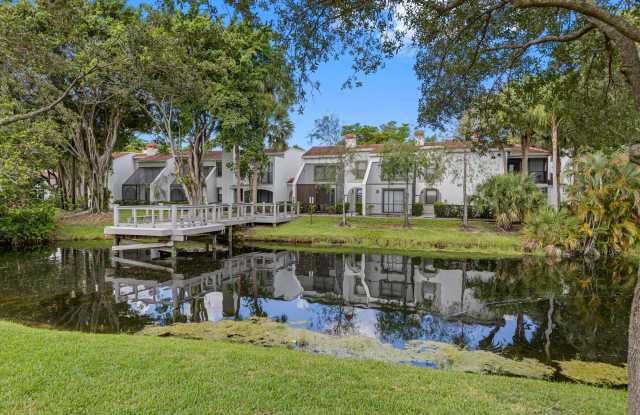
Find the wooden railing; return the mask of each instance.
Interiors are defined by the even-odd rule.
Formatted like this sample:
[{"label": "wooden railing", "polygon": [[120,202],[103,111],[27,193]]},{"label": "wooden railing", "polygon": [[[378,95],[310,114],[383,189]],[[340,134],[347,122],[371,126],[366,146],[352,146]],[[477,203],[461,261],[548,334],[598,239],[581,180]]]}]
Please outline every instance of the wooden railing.
[{"label": "wooden railing", "polygon": [[300,207],[298,203],[284,201],[286,202],[262,203],[245,203],[194,205],[150,205],[128,206],[114,205],[114,226],[145,227],[171,227],[176,228],[202,226],[215,223],[249,221],[257,217],[273,217],[274,219],[299,215]]}]

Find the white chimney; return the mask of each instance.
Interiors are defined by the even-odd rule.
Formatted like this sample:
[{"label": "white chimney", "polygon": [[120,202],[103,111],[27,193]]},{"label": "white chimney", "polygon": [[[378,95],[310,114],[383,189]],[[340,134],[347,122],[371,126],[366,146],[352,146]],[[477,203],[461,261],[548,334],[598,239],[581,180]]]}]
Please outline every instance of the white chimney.
[{"label": "white chimney", "polygon": [[153,156],[157,154],[158,152],[157,145],[153,143],[150,143],[146,145],[144,150],[143,153],[147,156]]},{"label": "white chimney", "polygon": [[345,134],[344,137],[345,146],[348,148],[355,148],[357,144],[357,139],[355,135],[350,133],[349,134]]},{"label": "white chimney", "polygon": [[422,130],[416,130],[414,134],[415,134],[415,136],[416,144],[419,146],[424,146],[425,142],[424,135],[424,131]]}]

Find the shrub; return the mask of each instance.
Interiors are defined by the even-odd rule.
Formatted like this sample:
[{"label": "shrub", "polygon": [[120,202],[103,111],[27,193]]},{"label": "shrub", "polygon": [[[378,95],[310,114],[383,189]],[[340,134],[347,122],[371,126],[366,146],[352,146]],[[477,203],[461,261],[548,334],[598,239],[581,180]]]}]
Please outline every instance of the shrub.
[{"label": "shrub", "polygon": [[16,208],[7,208],[0,211],[0,245],[8,246],[18,248],[40,245],[51,240],[55,226],[55,212],[52,206],[46,205]]},{"label": "shrub", "polygon": [[363,214],[362,213],[363,204],[361,203],[356,203],[355,206],[355,213],[359,215]]},{"label": "shrub", "polygon": [[640,218],[640,172],[639,167],[629,161],[627,152],[621,150],[609,155],[600,152],[583,155],[574,159],[571,169],[573,183],[568,189],[568,206],[581,223],[580,234],[582,241],[582,250],[586,253],[595,252],[599,254],[617,253],[627,251],[635,245],[640,237],[640,229],[638,225]]},{"label": "shrub", "polygon": [[338,203],[334,208],[335,213],[340,214],[344,213],[343,212],[343,207],[347,213],[348,211],[349,213],[349,208],[350,204],[347,202],[343,204],[342,203]]},{"label": "shrub", "polygon": [[543,204],[543,196],[531,177],[518,174],[509,174],[491,177],[479,186],[474,200],[479,210],[488,210],[494,213],[497,227],[504,230],[510,230],[514,222],[522,222],[527,215],[536,210]]},{"label": "shrub", "polygon": [[423,205],[420,203],[413,203],[412,206],[412,215],[415,216],[421,216],[423,213]]},{"label": "shrub", "polygon": [[[462,218],[463,216],[464,206],[455,204],[446,204],[440,201],[434,202],[434,212],[436,217],[445,218]],[[474,218],[481,218],[488,219],[493,217],[491,210],[485,206],[478,207],[473,204],[468,205],[468,216]]]},{"label": "shrub", "polygon": [[327,206],[326,211],[329,214],[335,214],[337,209],[336,210],[336,206],[332,205],[328,205],[330,206]]},{"label": "shrub", "polygon": [[436,217],[445,218],[458,218],[462,217],[463,213],[463,205],[446,204],[440,201],[434,202],[434,212]]},{"label": "shrub", "polygon": [[567,249],[573,251],[577,249],[580,244],[578,235],[580,223],[579,219],[572,215],[568,210],[564,209],[556,210],[551,208],[545,207],[529,215],[526,220],[526,224],[524,228],[524,233],[527,239],[534,242],[535,246],[542,247],[550,245]]}]

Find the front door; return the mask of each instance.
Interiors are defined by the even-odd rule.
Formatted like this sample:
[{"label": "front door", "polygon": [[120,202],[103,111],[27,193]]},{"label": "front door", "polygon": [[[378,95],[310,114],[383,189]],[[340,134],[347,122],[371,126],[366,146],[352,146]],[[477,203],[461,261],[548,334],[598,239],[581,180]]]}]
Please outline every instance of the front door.
[{"label": "front door", "polygon": [[383,213],[402,213],[404,204],[404,189],[383,189]]}]

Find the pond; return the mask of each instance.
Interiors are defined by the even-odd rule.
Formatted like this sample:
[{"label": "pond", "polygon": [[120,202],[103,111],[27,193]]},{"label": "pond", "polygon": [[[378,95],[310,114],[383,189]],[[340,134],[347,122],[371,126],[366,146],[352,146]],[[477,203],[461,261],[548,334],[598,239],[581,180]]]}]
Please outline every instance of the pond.
[{"label": "pond", "polygon": [[449,343],[470,350],[485,350],[516,359],[527,357],[544,362],[575,359],[619,365],[626,363],[628,319],[637,268],[635,264],[621,260],[591,263],[579,261],[553,261],[541,258],[480,260],[468,259],[445,259],[374,254],[313,253],[294,251],[244,251],[230,257],[208,253],[187,253],[173,259],[159,256],[158,252],[141,251],[129,252],[119,259],[112,257],[110,249],[51,248],[41,251],[0,255],[0,319],[19,321],[31,325],[94,332],[136,332],[148,325],[161,325],[230,319],[242,320],[258,316],[284,323],[288,326],[336,336],[365,336],[400,349],[416,339]]}]

